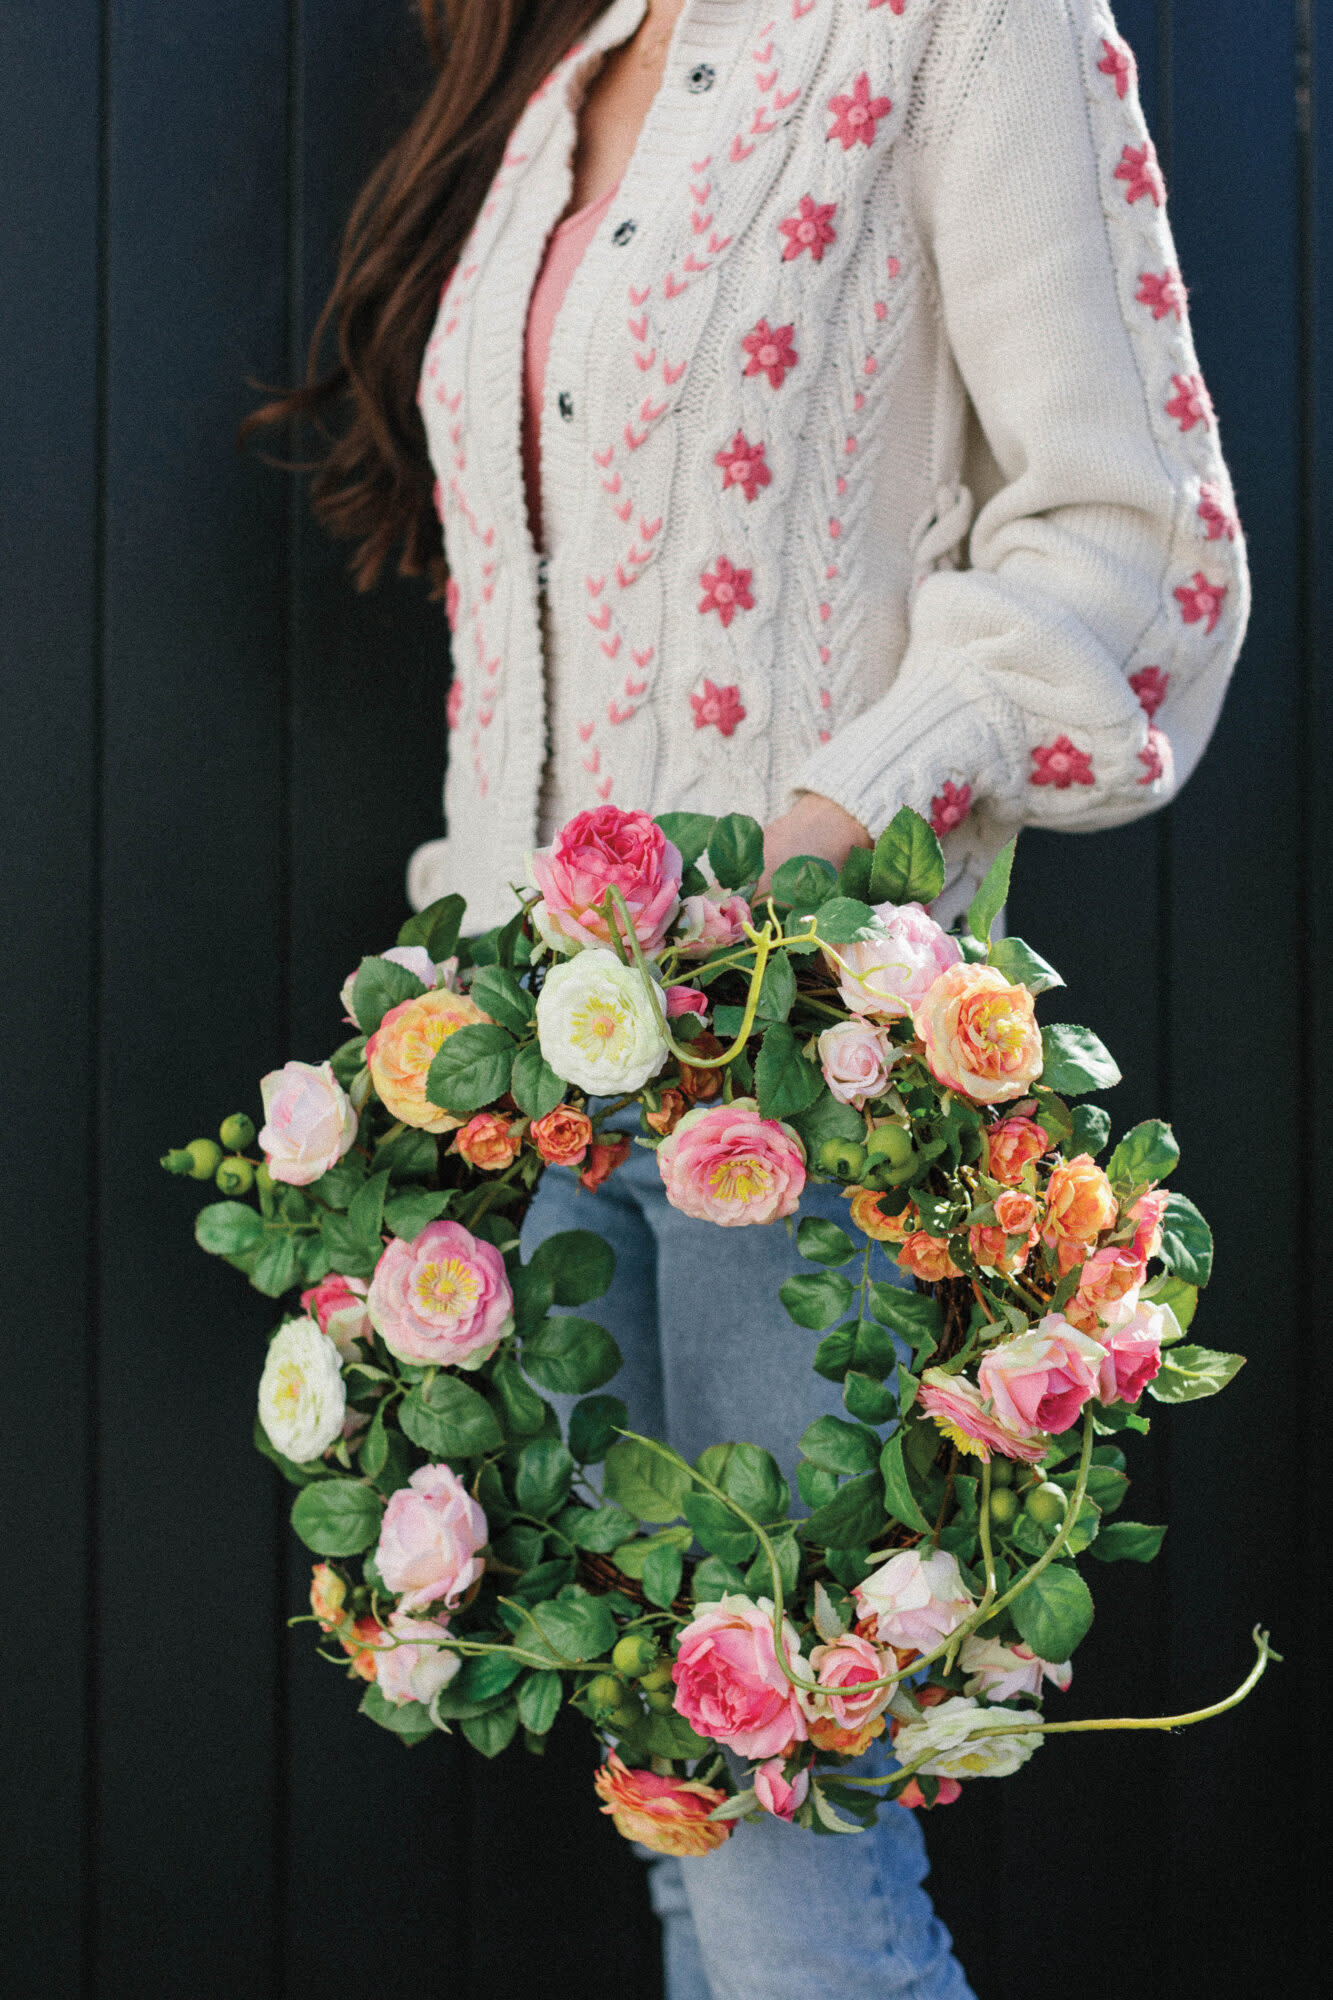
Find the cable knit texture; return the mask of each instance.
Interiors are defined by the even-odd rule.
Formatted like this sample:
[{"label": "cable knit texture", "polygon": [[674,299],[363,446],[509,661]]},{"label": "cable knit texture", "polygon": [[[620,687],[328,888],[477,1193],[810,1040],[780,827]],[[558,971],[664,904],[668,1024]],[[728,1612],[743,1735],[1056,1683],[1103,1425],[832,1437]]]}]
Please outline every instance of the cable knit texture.
[{"label": "cable knit texture", "polygon": [[420,391],[444,528],[454,657],[445,838],[417,850],[408,877],[414,904],[460,889],[478,924],[500,921],[544,824],[596,803],[777,815],[804,789],[830,796],[876,833],[904,803],[933,819],[950,863],[942,916],[960,907],[1001,842],[1023,824],[1079,831],[1122,824],[1166,802],[1194,767],[1212,729],[1248,617],[1248,578],[1234,501],[1193,345],[1155,151],[1139,107],[1134,60],[1101,0],[687,0],[635,155],[564,298],[551,341],[541,425],[547,584],[527,528],[519,445],[526,306],[551,230],[568,204],[579,102],[604,53],[639,25],[645,0],[615,0],[529,102],[439,308]]}]

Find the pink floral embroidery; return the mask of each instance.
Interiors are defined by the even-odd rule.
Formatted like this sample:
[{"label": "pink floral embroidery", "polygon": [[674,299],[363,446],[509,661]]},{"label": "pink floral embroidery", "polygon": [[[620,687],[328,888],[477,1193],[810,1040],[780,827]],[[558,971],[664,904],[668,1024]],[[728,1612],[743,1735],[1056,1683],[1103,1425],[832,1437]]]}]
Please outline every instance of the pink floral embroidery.
[{"label": "pink floral embroidery", "polygon": [[1235,540],[1239,529],[1239,523],[1235,512],[1228,503],[1221,489],[1213,483],[1203,482],[1200,489],[1200,500],[1197,512],[1207,528],[1207,538],[1211,541],[1221,539]]},{"label": "pink floral embroidery", "polygon": [[1067,736],[1062,734],[1050,746],[1038,746],[1032,749],[1031,755],[1036,767],[1030,775],[1029,783],[1039,786],[1052,786],[1063,791],[1073,784],[1089,786],[1095,783],[1090,755],[1078,749]]},{"label": "pink floral embroidery", "polygon": [[746,711],[739,698],[739,688],[735,685],[720,687],[705,678],[702,693],[689,695],[696,729],[714,725],[723,737],[731,737],[739,723],[745,719]]},{"label": "pink floral embroidery", "polygon": [[731,444],[716,454],[714,463],[722,468],[724,490],[734,485],[742,488],[746,501],[754,501],[760,487],[771,483],[772,474],[765,457],[766,448],[763,442],[751,446],[743,432],[738,430]]},{"label": "pink floral embroidery", "polygon": [[[451,633],[456,632],[457,628],[460,603],[460,589],[454,577],[450,576],[446,581],[445,603],[447,624]],[[437,483],[436,492],[440,491]]]},{"label": "pink floral embroidery", "polygon": [[961,824],[968,817],[972,802],[972,789],[968,783],[958,787],[950,780],[946,780],[941,793],[931,800],[931,826],[936,835],[941,838]]},{"label": "pink floral embroidery", "polygon": [[1199,423],[1207,431],[1212,427],[1214,411],[1210,396],[1202,377],[1198,374],[1184,375],[1176,374],[1172,379],[1176,394],[1165,404],[1166,414],[1177,421],[1182,433],[1187,433]]},{"label": "pink floral embroidery", "polygon": [[742,346],[749,358],[744,371],[745,376],[766,375],[771,387],[777,389],[781,387],[787,371],[797,364],[799,356],[791,343],[795,327],[791,324],[771,329],[766,320],[762,319],[742,339]]},{"label": "pink floral embroidery", "polygon": [[1146,745],[1138,754],[1138,761],[1145,766],[1145,775],[1136,782],[1142,786],[1151,785],[1163,776],[1166,769],[1166,754],[1169,749],[1168,740],[1162,731],[1150,726]]},{"label": "pink floral embroidery", "polygon": [[1097,65],[1099,72],[1107,75],[1113,79],[1118,97],[1123,100],[1137,80],[1137,64],[1133,53],[1127,44],[1117,38],[1103,40],[1102,45],[1104,52],[1103,58]]},{"label": "pink floral embroidery", "polygon": [[1202,572],[1196,572],[1190,584],[1179,587],[1173,592],[1181,607],[1183,620],[1187,625],[1204,621],[1206,634],[1211,636],[1218,622],[1227,592],[1227,586],[1212,584]]},{"label": "pink floral embroidery", "polygon": [[[904,12],[906,0],[887,0],[887,3],[895,16],[901,17]],[[868,0],[868,11],[873,11],[885,4],[886,0]]]},{"label": "pink floral embroidery", "polygon": [[1126,182],[1126,201],[1132,204],[1147,194],[1156,206],[1161,206],[1165,199],[1165,183],[1159,167],[1156,150],[1151,139],[1146,139],[1141,147],[1125,146],[1119,163],[1114,172],[1114,177]]},{"label": "pink floral embroidery", "polygon": [[1158,665],[1148,665],[1129,675],[1129,683],[1146,715],[1151,719],[1165,701],[1171,675]]},{"label": "pink floral embroidery", "polygon": [[821,261],[827,244],[835,240],[836,234],[831,221],[837,203],[818,204],[809,194],[801,197],[797,214],[782,220],[779,225],[780,232],[788,239],[783,250],[783,261],[789,261],[808,251],[816,262]]},{"label": "pink floral embroidery", "polygon": [[1160,274],[1148,272],[1140,274],[1137,301],[1151,309],[1154,319],[1160,321],[1173,312],[1178,321],[1182,320],[1187,296],[1186,289],[1177,270],[1169,268]]},{"label": "pink floral embroidery", "polygon": [[859,141],[868,146],[873,142],[877,123],[892,111],[892,100],[886,96],[871,98],[868,72],[862,71],[854,81],[851,94],[839,94],[829,99],[828,108],[834,115],[834,123],[826,135],[827,140],[839,139],[844,150],[849,150]]},{"label": "pink floral embroidery", "polygon": [[446,719],[449,730],[455,730],[459,725],[464,704],[464,692],[461,680],[455,676],[451,683],[447,699],[446,712]]},{"label": "pink floral embroidery", "polygon": [[754,600],[750,590],[752,570],[735,567],[726,557],[718,557],[714,571],[703,573],[700,580],[704,595],[698,607],[700,613],[716,612],[724,628],[729,625],[736,611],[754,608]]}]

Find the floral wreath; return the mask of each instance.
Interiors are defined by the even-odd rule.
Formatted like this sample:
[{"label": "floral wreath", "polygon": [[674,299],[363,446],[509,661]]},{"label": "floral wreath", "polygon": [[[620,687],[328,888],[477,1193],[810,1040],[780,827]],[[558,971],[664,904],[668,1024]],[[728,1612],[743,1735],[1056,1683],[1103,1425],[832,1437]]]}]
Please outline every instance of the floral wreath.
[{"label": "floral wreath", "polygon": [[[1265,1633],[1242,1688],[1189,1716],[1044,1721],[1044,1685],[1064,1690],[1094,1607],[1079,1559],[1150,1561],[1166,1529],[1118,1518],[1144,1396],[1173,1405],[1216,1393],[1243,1363],[1185,1340],[1212,1263],[1210,1230],[1189,1199],[1160,1187],[1179,1157],[1169,1125],[1142,1122],[1109,1153],[1107,1112],[1072,1100],[1120,1081],[1113,1058],[1086,1027],[1036,1023],[1034,1001],[1061,978],[1020,938],[990,938],[1009,887],[1012,843],[993,865],[957,935],[928,914],[945,881],[942,851],[928,824],[908,810],[840,871],[813,856],[787,861],[761,895],[762,829],[745,815],[639,814],[608,806],[576,816],[532,862],[533,887],[505,926],[467,942],[458,895],[411,917],[391,951],[364,959],[341,996],[357,1033],[319,1066],[293,1061],[262,1079],[263,1129],[240,1113],[162,1162],[224,1194],[196,1218],[196,1240],[286,1307],[263,1366],[254,1442],[296,1488],[292,1527],[316,1557],[308,1612],[326,1657],[350,1664],[365,1714],[410,1745],[455,1727],[488,1758],[522,1736],[538,1752],[565,1701],[583,1713],[606,1746],[595,1788],[620,1832],[661,1852],[702,1856],[758,1813],[839,1835],[873,1824],[880,1804],[947,1804],[970,1778],[1011,1774],[1054,1732],[1179,1727],[1243,1700],[1271,1657]],[[654,1148],[668,1199],[684,1213],[730,1228],[793,1218],[808,1179],[843,1187],[848,1227],[808,1216],[794,1234],[808,1271],[781,1284],[781,1307],[812,1336],[815,1373],[842,1385],[846,1416],[818,1415],[802,1435],[797,1508],[774,1455],[757,1442],[718,1442],[693,1463],[629,1426],[625,1404],[602,1391],[621,1366],[614,1335],[581,1311],[609,1288],[615,1255],[593,1229],[559,1233],[522,1260],[518,1227],[543,1170],[563,1165],[594,1191],[638,1144]],[[870,1244],[881,1244],[913,1289],[871,1277]],[[872,1777],[851,1768],[881,1738],[897,1766]],[[543,1391],[578,1396],[565,1429]],[[608,1124],[630,1105],[641,1114],[637,1138]]]}]

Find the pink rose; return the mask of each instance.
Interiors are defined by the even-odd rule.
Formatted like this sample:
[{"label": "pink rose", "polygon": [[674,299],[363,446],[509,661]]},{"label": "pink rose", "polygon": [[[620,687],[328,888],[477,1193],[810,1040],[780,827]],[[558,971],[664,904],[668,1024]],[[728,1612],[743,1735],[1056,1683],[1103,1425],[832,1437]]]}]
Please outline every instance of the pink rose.
[{"label": "pink rose", "polygon": [[1025,986],[1008,982],[997,968],[983,964],[957,964],[940,976],[914,1011],[915,1030],[925,1047],[927,1065],[938,1083],[980,1105],[1021,1098],[1043,1069],[1041,1034],[1035,1020],[1033,995]]},{"label": "pink rose", "polygon": [[410,1701],[426,1704],[455,1677],[462,1664],[460,1656],[440,1643],[448,1634],[448,1620],[416,1619],[399,1611],[391,1615],[387,1630],[400,1643],[382,1646],[377,1659],[377,1684],[384,1697],[398,1706]]},{"label": "pink rose", "polygon": [[295,1186],[308,1186],[341,1159],[354,1143],[358,1127],[357,1113],[327,1063],[316,1066],[289,1060],[280,1071],[271,1072],[260,1081],[265,1122],[257,1137],[273,1179]]},{"label": "pink rose", "polygon": [[489,1532],[485,1514],[450,1467],[441,1463],[419,1467],[407,1485],[391,1494],[384,1513],[376,1555],[376,1564],[389,1590],[401,1595],[400,1610],[412,1613],[440,1600],[453,1609],[486,1567],[478,1553],[486,1544]]},{"label": "pink rose", "polygon": [[714,951],[738,944],[744,937],[744,925],[752,919],[750,907],[740,895],[733,895],[719,901],[700,895],[686,898],[682,906],[680,948],[686,956],[703,957]]},{"label": "pink rose", "polygon": [[[424,946],[395,946],[375,955],[400,966],[414,974],[427,990],[451,983],[448,974],[456,967],[457,959],[444,962],[437,966]],[[353,992],[358,972],[352,972],[344,983],[340,995],[345,1017],[355,1026],[355,1018],[352,1010]]]},{"label": "pink rose", "polygon": [[[676,1687],[675,1708],[700,1735],[713,1738],[745,1757],[765,1759],[783,1754],[792,1742],[805,1740],[809,1732],[796,1692],[779,1665],[772,1627],[772,1602],[728,1593],[720,1601],[705,1605],[682,1633],[672,1675]],[[796,1674],[807,1675],[794,1626],[783,1620],[783,1645],[787,1663]]]},{"label": "pink rose", "polygon": [[1165,1191],[1153,1189],[1141,1196],[1130,1208],[1129,1215],[1138,1225],[1132,1248],[1145,1267],[1149,1260],[1159,1253],[1161,1241],[1161,1225],[1167,1208],[1168,1196]]},{"label": "pink rose", "polygon": [[366,1305],[367,1284],[365,1280],[334,1273],[301,1294],[301,1304],[306,1313],[316,1318],[322,1332],[331,1339],[344,1361],[361,1359],[358,1341],[371,1339],[374,1331]]},{"label": "pink rose", "polygon": [[1144,1266],[1132,1247],[1108,1245],[1089,1256],[1081,1268],[1076,1295],[1065,1305],[1066,1317],[1081,1330],[1099,1338],[1098,1321],[1106,1318],[1112,1308],[1137,1292],[1145,1274]]},{"label": "pink rose", "polygon": [[1048,1680],[1061,1691],[1067,1690],[1072,1681],[1072,1667],[1069,1661],[1053,1664],[1038,1657],[1024,1644],[1009,1646],[997,1640],[981,1638],[974,1634],[963,1640],[958,1661],[960,1671],[969,1676],[964,1691],[969,1696],[983,1695],[992,1703],[1006,1702],[1023,1693],[1040,1697],[1044,1680]]},{"label": "pink rose", "polygon": [[998,1420],[1013,1430],[1029,1434],[1059,1434],[1073,1426],[1086,1404],[1097,1392],[1098,1374],[1107,1353],[1103,1344],[1076,1330],[1061,1313],[1048,1313],[1035,1329],[986,1351],[977,1370],[981,1396],[991,1402]]},{"label": "pink rose", "polygon": [[831,1717],[841,1728],[855,1730],[884,1712],[895,1691],[893,1685],[861,1691],[865,1683],[876,1681],[893,1670],[894,1662],[885,1663],[876,1647],[866,1638],[850,1631],[831,1643],[815,1646],[810,1656],[811,1669],[819,1683],[819,1694],[802,1692],[802,1703],[811,1721],[819,1717]]},{"label": "pink rose", "polygon": [[897,905],[885,903],[875,907],[876,929],[874,937],[837,948],[842,965],[830,964],[839,975],[839,991],[846,1006],[856,1014],[882,1019],[911,1016],[940,975],[961,961],[961,949],[920,904]]},{"label": "pink rose", "polygon": [[617,913],[617,932],[611,932],[602,905],[612,887],[623,896],[638,942],[646,953],[659,951],[678,909],[682,864],[681,855],[649,816],[608,805],[578,814],[563,827],[550,847],[534,853],[531,871],[542,898],[532,913],[541,935],[554,950],[565,951],[612,944],[622,921]]},{"label": "pink rose", "polygon": [[806,1180],[804,1147],[793,1129],[780,1121],[761,1119],[755,1100],[739,1098],[730,1103],[697,1108],[684,1116],[657,1150],[657,1161],[670,1203],[685,1214],[727,1227],[768,1223],[796,1212]]},{"label": "pink rose", "polygon": [[818,1039],[818,1052],[825,1079],[831,1094],[836,1100],[859,1109],[869,1100],[883,1095],[889,1086],[890,1071],[904,1052],[892,1047],[885,1029],[858,1019],[837,1024],[821,1033]]},{"label": "pink rose", "polygon": [[809,1770],[802,1768],[789,1780],[784,1775],[783,1759],[774,1756],[762,1764],[753,1772],[753,1786],[757,1801],[764,1811],[789,1824],[808,1796],[810,1781]]},{"label": "pink rose", "polygon": [[1107,1354],[1099,1372],[1097,1395],[1102,1404],[1135,1403],[1160,1371],[1166,1319],[1162,1309],[1148,1304],[1135,1304],[1131,1313],[1124,1310],[1131,1304],[1127,1299],[1111,1316],[1111,1321],[1097,1336]]},{"label": "pink rose", "polygon": [[383,1252],[369,1286],[368,1307],[373,1323],[391,1351],[403,1360],[476,1368],[510,1328],[513,1297],[500,1252],[455,1222],[443,1219],[429,1224],[411,1243],[396,1237]]},{"label": "pink rose", "polygon": [[861,1618],[874,1620],[879,1643],[903,1651],[927,1653],[935,1649],[976,1607],[962,1578],[955,1555],[938,1549],[923,1558],[917,1550],[905,1550],[894,1556],[864,1579],[853,1592]]},{"label": "pink rose", "polygon": [[689,986],[677,984],[665,988],[665,1011],[668,1021],[690,1013],[702,1017],[708,1012],[708,998],[703,992]]},{"label": "pink rose", "polygon": [[1032,1439],[1026,1431],[1018,1431],[1000,1422],[985,1402],[981,1392],[966,1376],[949,1374],[936,1367],[923,1372],[918,1400],[921,1408],[960,1451],[988,1463],[992,1452],[1033,1465],[1045,1455],[1045,1441]]}]

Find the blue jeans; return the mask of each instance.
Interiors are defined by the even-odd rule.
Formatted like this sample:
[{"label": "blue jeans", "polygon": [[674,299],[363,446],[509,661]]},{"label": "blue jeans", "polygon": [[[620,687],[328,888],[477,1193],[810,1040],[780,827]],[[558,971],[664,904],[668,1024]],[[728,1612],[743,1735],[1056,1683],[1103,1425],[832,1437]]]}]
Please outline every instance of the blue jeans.
[{"label": "blue jeans", "polygon": [[[575,1227],[596,1230],[616,1251],[616,1276],[605,1299],[582,1309],[613,1330],[625,1361],[611,1388],[628,1404],[631,1426],[664,1438],[691,1461],[710,1443],[747,1439],[771,1448],[792,1479],[802,1430],[820,1413],[842,1413],[840,1388],[813,1374],[811,1361],[818,1336],[792,1324],[776,1297],[786,1276],[809,1269],[784,1225],[725,1230],[685,1217],[667,1203],[653,1152],[638,1146],[594,1196],[581,1189],[569,1170],[548,1170],[523,1228],[524,1255],[549,1235]],[[650,1859],[651,1898],[663,1925],[668,2000],[888,2000],[972,2000],[971,1991],[922,1887],[928,1863],[916,1812],[890,1804],[872,1832],[822,1837],[772,1820],[740,1824],[725,1845],[701,1860]],[[801,1211],[846,1223],[848,1203],[831,1187],[809,1189]],[[897,1269],[876,1250],[876,1276],[893,1277]],[[884,1769],[882,1753],[865,1768]]]}]

